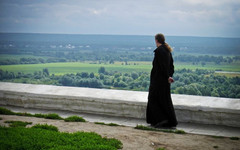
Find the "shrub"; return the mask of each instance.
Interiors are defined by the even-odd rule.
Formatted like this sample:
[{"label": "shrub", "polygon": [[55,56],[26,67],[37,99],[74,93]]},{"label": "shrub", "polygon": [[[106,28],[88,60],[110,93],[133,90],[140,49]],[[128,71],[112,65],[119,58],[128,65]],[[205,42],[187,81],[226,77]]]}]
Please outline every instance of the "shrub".
[{"label": "shrub", "polygon": [[50,119],[54,119],[63,120],[63,118],[62,118],[57,114],[54,113],[50,114],[35,114],[34,117],[43,118]]},{"label": "shrub", "polygon": [[35,114],[34,117],[41,118],[45,118],[46,115],[44,114]]},{"label": "shrub", "polygon": [[6,109],[7,108],[0,107],[0,114],[9,115],[14,115],[15,113],[10,110]]},{"label": "shrub", "polygon": [[62,120],[64,118],[62,118],[57,114],[53,113],[51,114],[46,114],[44,118],[49,119],[55,119]]},{"label": "shrub", "polygon": [[77,116],[71,116],[69,117],[64,119],[64,121],[69,122],[86,122],[86,120],[81,117]]},{"label": "shrub", "polygon": [[16,121],[5,121],[5,123],[9,123],[10,125],[10,127],[25,127],[29,124],[32,124],[32,122],[28,122]]},{"label": "shrub", "polygon": [[65,133],[52,131],[39,128],[14,128],[0,127],[0,149],[9,149],[13,150],[24,149],[45,149],[58,150],[62,149],[67,150],[115,150],[120,149],[122,148],[122,144],[119,140],[115,139],[102,138],[101,136],[95,133],[78,132],[74,133]]},{"label": "shrub", "polygon": [[58,132],[58,128],[52,125],[44,124],[37,124],[31,127],[34,128],[38,128],[48,130],[54,131]]}]

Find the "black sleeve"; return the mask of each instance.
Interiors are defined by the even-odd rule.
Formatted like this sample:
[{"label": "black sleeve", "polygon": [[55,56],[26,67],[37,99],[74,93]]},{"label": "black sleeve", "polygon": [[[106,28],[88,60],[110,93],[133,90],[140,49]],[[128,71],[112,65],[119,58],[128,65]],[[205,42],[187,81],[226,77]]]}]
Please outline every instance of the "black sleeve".
[{"label": "black sleeve", "polygon": [[174,68],[172,55],[170,52],[170,65],[169,76],[172,77],[174,73]]}]

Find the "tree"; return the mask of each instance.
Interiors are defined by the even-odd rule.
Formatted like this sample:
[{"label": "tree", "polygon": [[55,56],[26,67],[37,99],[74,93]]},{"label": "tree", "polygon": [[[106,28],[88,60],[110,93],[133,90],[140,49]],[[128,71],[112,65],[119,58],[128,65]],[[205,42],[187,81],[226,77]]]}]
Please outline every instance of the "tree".
[{"label": "tree", "polygon": [[205,62],[201,62],[201,64],[203,67],[207,64]]},{"label": "tree", "polygon": [[43,70],[43,74],[46,74],[44,75],[49,76],[49,73],[48,68],[44,68]]},{"label": "tree", "polygon": [[94,73],[92,73],[94,72],[90,73],[90,78],[94,78]]},{"label": "tree", "polygon": [[80,74],[82,78],[88,78],[89,76],[88,72],[83,72]]},{"label": "tree", "polygon": [[100,67],[98,71],[99,75],[100,73],[105,74],[106,71],[104,67]]},{"label": "tree", "polygon": [[60,82],[62,85],[67,86],[73,85],[73,79],[70,77],[66,75],[65,75],[61,78]]},{"label": "tree", "polygon": [[135,72],[134,71],[131,75],[131,76],[134,80],[138,78],[138,74]]},{"label": "tree", "polygon": [[109,62],[110,64],[114,64],[114,60],[112,58]]}]

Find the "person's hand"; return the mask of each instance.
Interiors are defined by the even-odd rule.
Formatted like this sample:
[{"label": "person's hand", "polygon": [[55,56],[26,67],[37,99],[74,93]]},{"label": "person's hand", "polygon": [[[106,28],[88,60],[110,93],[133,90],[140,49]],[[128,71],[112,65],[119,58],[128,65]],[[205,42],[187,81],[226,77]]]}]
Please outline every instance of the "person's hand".
[{"label": "person's hand", "polygon": [[174,82],[174,80],[171,76],[170,78],[169,76],[168,81],[170,84]]}]

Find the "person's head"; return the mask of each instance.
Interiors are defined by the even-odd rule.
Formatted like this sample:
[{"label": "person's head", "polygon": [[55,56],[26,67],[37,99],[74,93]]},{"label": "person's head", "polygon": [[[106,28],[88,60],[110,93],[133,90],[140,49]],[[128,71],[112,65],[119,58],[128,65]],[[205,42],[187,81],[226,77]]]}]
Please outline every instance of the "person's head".
[{"label": "person's head", "polygon": [[155,35],[155,40],[156,44],[165,44],[165,38],[163,34],[161,33],[159,33]]},{"label": "person's head", "polygon": [[172,48],[165,42],[165,36],[161,33],[159,33],[155,35],[155,42],[157,47],[161,45],[162,45],[170,52],[172,52]]}]

